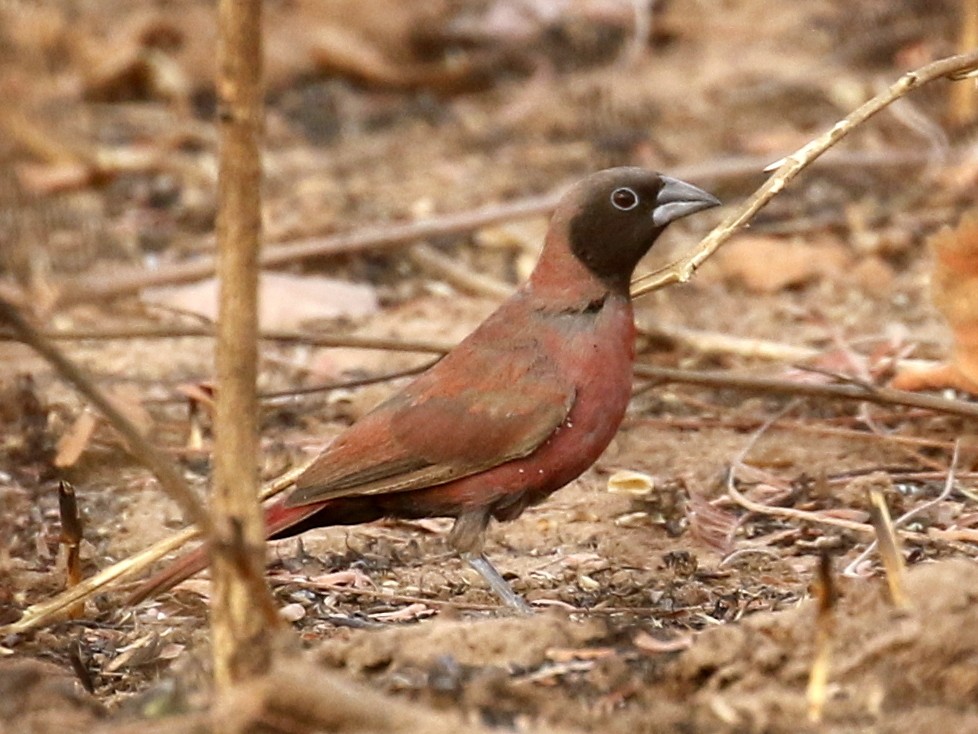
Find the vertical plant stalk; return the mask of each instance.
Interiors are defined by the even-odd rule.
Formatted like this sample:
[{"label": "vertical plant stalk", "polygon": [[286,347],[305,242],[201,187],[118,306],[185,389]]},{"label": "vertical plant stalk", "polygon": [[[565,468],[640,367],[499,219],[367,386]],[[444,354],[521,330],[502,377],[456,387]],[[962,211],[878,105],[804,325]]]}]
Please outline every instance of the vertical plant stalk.
[{"label": "vertical plant stalk", "polygon": [[810,670],[806,696],[808,703],[808,720],[813,723],[821,723],[823,716],[826,702],[828,698],[828,683],[835,626],[835,608],[837,604],[838,594],[833,576],[831,557],[823,551],[817,573],[815,587],[816,609],[814,651],[813,663]]},{"label": "vertical plant stalk", "polygon": [[[948,114],[948,122],[952,127],[960,129],[973,123],[978,115],[978,90],[975,83],[952,85],[950,92]],[[960,11],[957,48],[958,52],[963,54],[978,48],[978,0],[959,0]]]},{"label": "vertical plant stalk", "polygon": [[264,673],[270,665],[271,635],[275,622],[273,602],[264,581],[265,534],[258,494],[258,403],[256,390],[257,358],[257,294],[261,224],[261,175],[260,144],[263,114],[261,82],[261,0],[219,0],[218,78],[219,168],[217,234],[220,289],[216,352],[217,394],[215,420],[216,435],[212,505],[219,541],[211,546],[213,584],[212,605],[213,648],[216,686],[225,690],[238,681]]},{"label": "vertical plant stalk", "polygon": [[26,319],[14,305],[0,296],[0,324],[10,328],[15,339],[29,346],[36,352],[67,382],[93,405],[100,413],[125,439],[130,452],[153,473],[163,490],[178,504],[188,520],[194,523],[207,539],[215,538],[215,531],[210,516],[173,463],[144,437],[135,426],[100,390],[90,376],[65,355]]},{"label": "vertical plant stalk", "polygon": [[[59,511],[61,530],[59,541],[64,550],[66,571],[66,588],[72,588],[78,585],[82,579],[80,548],[83,537],[83,523],[78,509],[75,492],[73,486],[65,481],[61,481],[59,487]],[[77,619],[84,615],[84,603],[78,603],[69,609],[68,616],[72,619]]]}]

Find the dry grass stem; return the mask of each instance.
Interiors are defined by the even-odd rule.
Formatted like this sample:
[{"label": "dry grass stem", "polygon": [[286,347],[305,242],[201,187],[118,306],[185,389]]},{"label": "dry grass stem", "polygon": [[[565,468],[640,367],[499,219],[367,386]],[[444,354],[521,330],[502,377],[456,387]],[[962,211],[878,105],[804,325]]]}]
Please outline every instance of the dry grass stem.
[{"label": "dry grass stem", "polygon": [[90,378],[26,320],[14,306],[0,298],[0,321],[11,329],[19,341],[31,347],[55,369],[59,375],[94,405],[105,418],[125,439],[132,454],[153,473],[163,489],[178,505],[189,521],[196,525],[206,537],[214,537],[214,527],[209,514],[169,459],[146,439],[135,425],[109,401]]},{"label": "dry grass stem", "polygon": [[410,250],[409,257],[416,266],[437,278],[443,279],[460,292],[497,299],[504,299],[511,295],[515,289],[511,285],[486,275],[474,271],[461,265],[454,259],[444,254],[434,247],[426,243],[419,243]]},{"label": "dry grass stem", "polygon": [[[199,530],[195,527],[189,527],[161,540],[136,554],[113,564],[75,586],[52,598],[29,607],[16,622],[0,627],[0,636],[21,633],[44,626],[63,617],[66,609],[89,598],[98,593],[103,593],[121,581],[144,572],[156,562],[200,536]],[[262,493],[263,500],[273,497],[290,487],[298,475],[305,471],[307,464],[291,470],[267,484]]]},{"label": "dry grass stem", "polygon": [[[219,535],[210,545],[212,582],[211,619],[215,684],[224,696],[237,684],[266,672],[271,664],[271,635],[281,623],[265,579],[265,528],[259,494],[259,439],[257,381],[258,347],[258,283],[260,270],[262,165],[260,147],[264,125],[262,74],[262,0],[220,0],[218,7],[218,70],[217,79],[219,147],[218,208],[216,227],[218,251],[219,311],[215,360],[218,389],[215,404],[215,446],[211,505]],[[227,733],[233,729],[221,723],[216,728]]]},{"label": "dry grass stem", "polygon": [[145,570],[154,563],[171,552],[178,549],[198,536],[197,528],[187,528],[130,557],[117,562],[93,576],[51,598],[33,605],[25,610],[21,618],[15,622],[0,627],[0,636],[23,633],[62,619],[69,609],[112,586],[116,582]]},{"label": "dry grass stem", "polygon": [[[59,513],[61,528],[59,541],[65,552],[66,572],[66,588],[76,587],[82,580],[82,574],[80,560],[80,546],[83,536],[83,523],[78,510],[75,491],[71,484],[61,481],[59,485]],[[83,604],[77,604],[68,611],[69,618],[76,619],[83,613]]]},{"label": "dry grass stem", "polygon": [[[896,528],[901,527],[918,515],[928,510],[947,499],[952,492],[957,474],[956,470],[959,458],[960,448],[960,438],[954,442],[950,464],[947,471],[944,485],[941,492],[932,499],[913,508],[899,517],[892,525]],[[842,573],[846,576],[860,576],[859,569],[876,548],[878,543],[878,539],[872,542],[859,556],[846,566]]]},{"label": "dry grass stem", "polygon": [[727,372],[694,371],[637,364],[634,371],[635,375],[662,383],[681,383],[754,392],[759,394],[772,393],[789,395],[863,401],[886,405],[901,405],[968,417],[978,417],[978,404],[871,385],[862,383],[836,384],[813,384],[781,379],[738,375]]},{"label": "dry grass stem", "polygon": [[906,608],[909,602],[905,590],[905,566],[896,532],[883,493],[877,489],[871,489],[870,494],[870,512],[871,520],[877,536],[877,543],[884,566],[891,601],[897,608]]},{"label": "dry grass stem", "polygon": [[827,697],[827,687],[834,627],[834,609],[838,598],[832,573],[831,557],[827,553],[823,553],[820,558],[815,586],[816,610],[814,647],[815,652],[807,686],[808,720],[814,723],[821,722]]},{"label": "dry grass stem", "polygon": [[[955,85],[951,88],[948,103],[948,123],[957,128],[962,128],[973,123],[978,115],[978,91],[974,84]],[[978,47],[978,0],[959,0],[960,12],[960,22],[957,49],[961,54]]]},{"label": "dry grass stem", "polygon": [[757,212],[779,193],[804,169],[853,130],[873,116],[910,92],[932,81],[943,78],[951,78],[960,73],[973,70],[978,66],[978,50],[939,60],[905,74],[885,91],[869,100],[836,124],[832,128],[769,168],[778,167],[771,176],[747,201],[731,214],[687,255],[660,269],[633,282],[632,297],[641,296],[671,284],[687,282],[701,265],[729,238],[752,219]]}]

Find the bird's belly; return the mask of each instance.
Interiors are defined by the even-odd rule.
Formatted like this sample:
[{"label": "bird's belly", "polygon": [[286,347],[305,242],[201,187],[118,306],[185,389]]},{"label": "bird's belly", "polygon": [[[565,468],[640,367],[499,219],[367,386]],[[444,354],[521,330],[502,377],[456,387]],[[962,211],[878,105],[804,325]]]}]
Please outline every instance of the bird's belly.
[{"label": "bird's belly", "polygon": [[571,340],[568,345],[576,353],[566,355],[575,368],[576,399],[567,419],[538,451],[523,460],[531,471],[535,471],[540,480],[528,482],[526,504],[534,504],[579,476],[597,460],[617,433],[631,396],[634,349],[634,335],[630,309],[625,322],[615,325],[620,328],[598,329],[598,335],[588,340]]},{"label": "bird's belly", "polygon": [[430,488],[389,496],[389,501],[397,503],[396,513],[403,514],[410,511],[411,506],[425,509],[425,514],[454,516],[480,508],[488,508],[497,519],[510,519],[519,515],[525,507],[540,501],[579,476],[595,462],[616,434],[630,399],[634,350],[634,328],[629,308],[609,315],[615,321],[575,333],[556,331],[546,336],[548,353],[557,358],[576,388],[575,400],[567,418],[543,444],[527,457],[511,461],[480,473]]}]

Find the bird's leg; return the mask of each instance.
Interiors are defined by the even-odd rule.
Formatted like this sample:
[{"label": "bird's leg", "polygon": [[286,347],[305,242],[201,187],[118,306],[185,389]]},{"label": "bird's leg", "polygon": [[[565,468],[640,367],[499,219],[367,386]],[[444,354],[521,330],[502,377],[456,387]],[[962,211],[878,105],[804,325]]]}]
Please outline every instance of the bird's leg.
[{"label": "bird's leg", "polygon": [[510,585],[482,552],[474,554],[470,553],[461,554],[462,556],[472,568],[480,574],[500,600],[509,607],[520,614],[529,615],[533,613],[532,609],[523,598],[512,589]]},{"label": "bird's leg", "polygon": [[456,519],[449,537],[449,543],[471,567],[480,574],[500,600],[510,608],[522,614],[532,614],[532,609],[520,595],[515,592],[489,560],[482,551],[485,531],[491,518],[488,509],[462,513]]}]

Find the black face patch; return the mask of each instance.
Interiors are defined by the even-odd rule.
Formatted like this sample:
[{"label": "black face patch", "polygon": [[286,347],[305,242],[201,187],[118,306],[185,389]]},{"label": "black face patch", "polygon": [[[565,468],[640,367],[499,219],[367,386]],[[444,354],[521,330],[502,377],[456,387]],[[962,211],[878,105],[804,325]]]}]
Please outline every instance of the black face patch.
[{"label": "black face patch", "polygon": [[670,222],[720,204],[714,196],[685,182],[639,168],[625,167],[598,172],[582,182],[577,192],[577,209],[568,222],[569,245],[573,254],[612,290],[627,294],[634,268]]},{"label": "black face patch", "polygon": [[627,291],[635,266],[648,251],[662,230],[653,222],[653,212],[657,204],[656,198],[662,186],[660,176],[640,169],[625,169],[621,176],[595,177],[594,184],[586,191],[579,211],[569,222],[570,247],[575,256],[593,273],[608,285],[612,290]]}]

